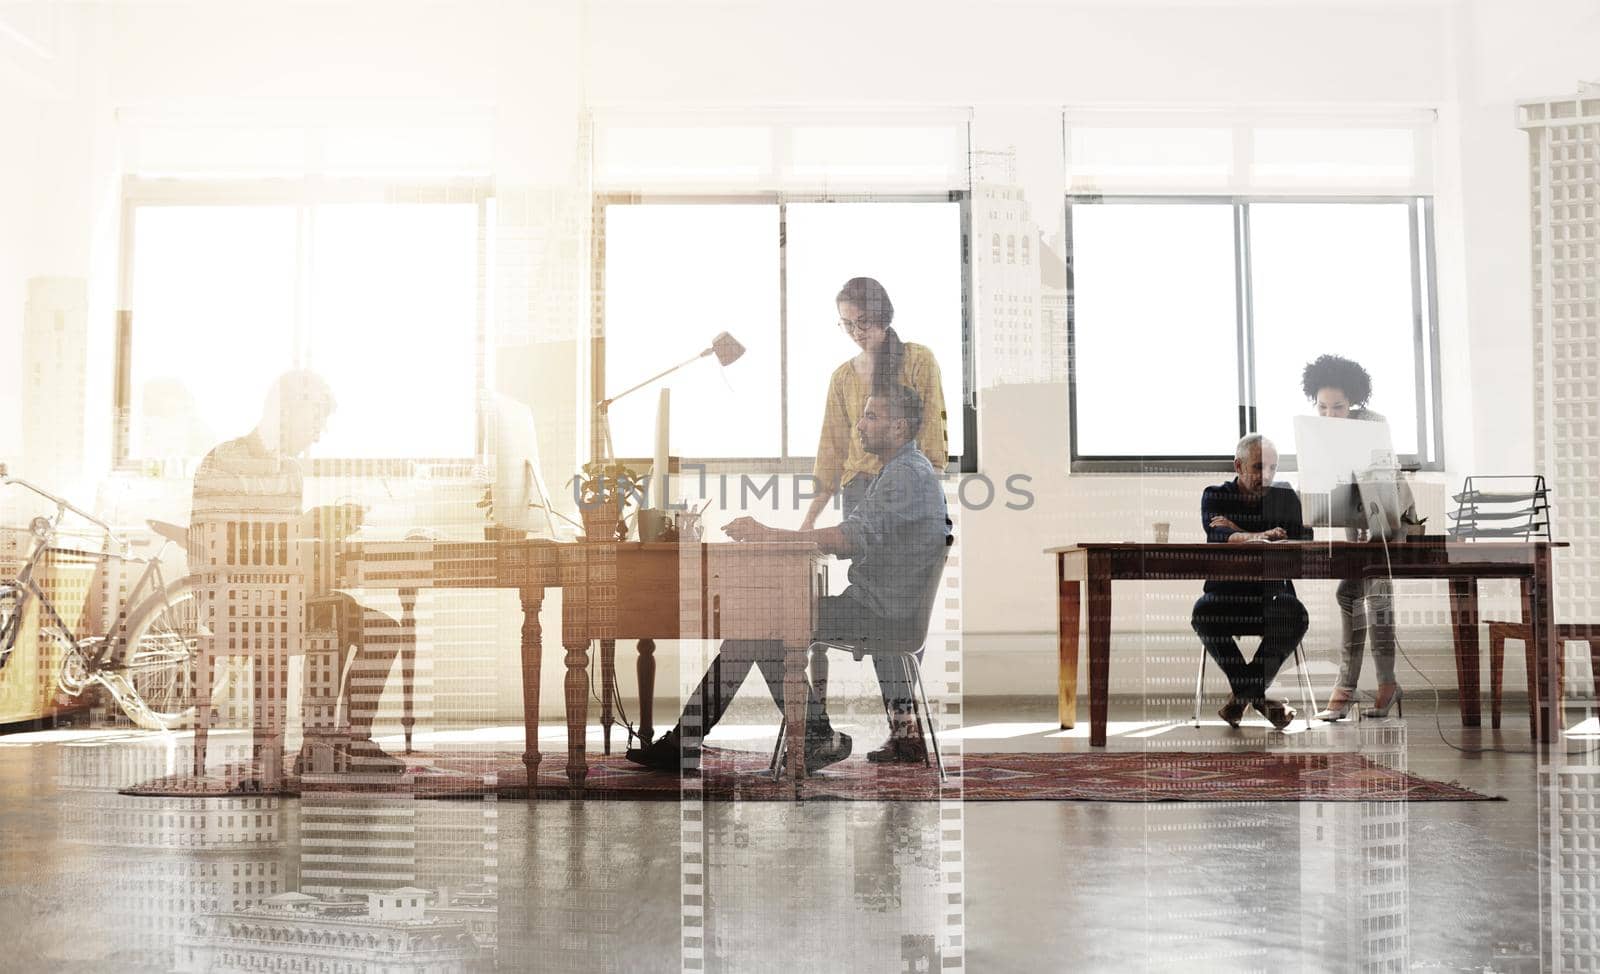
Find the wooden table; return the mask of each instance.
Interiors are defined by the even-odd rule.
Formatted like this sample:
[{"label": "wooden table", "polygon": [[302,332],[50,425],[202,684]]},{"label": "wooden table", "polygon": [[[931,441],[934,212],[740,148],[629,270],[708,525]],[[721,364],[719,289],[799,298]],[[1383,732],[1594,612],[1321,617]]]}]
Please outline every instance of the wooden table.
[{"label": "wooden table", "polygon": [[539,767],[538,726],[542,633],[538,615],[547,589],[562,589],[561,641],[565,651],[565,708],[568,736],[567,776],[574,787],[582,787],[587,773],[586,748],[589,645],[598,639],[601,648],[602,724],[609,753],[615,639],[638,639],[641,736],[652,737],[655,638],[780,640],[786,648],[785,684],[790,782],[804,777],[805,667],[819,599],[827,591],[821,553],[813,544],[562,543],[539,540],[504,539],[490,541],[379,541],[344,544],[340,575],[348,587],[373,589],[464,588],[511,588],[519,591],[523,612],[520,648],[525,730],[524,763],[531,783]]},{"label": "wooden table", "polygon": [[1246,581],[1388,577],[1396,579],[1444,578],[1448,580],[1462,724],[1480,727],[1479,659],[1481,654],[1476,581],[1487,578],[1517,579],[1521,584],[1523,621],[1531,625],[1530,639],[1537,663],[1537,678],[1530,678],[1530,706],[1536,715],[1536,736],[1545,743],[1555,739],[1560,719],[1560,678],[1553,632],[1553,601],[1551,593],[1551,549],[1565,543],[1533,542],[1468,542],[1421,540],[1385,546],[1379,544],[1337,541],[1229,544],[1089,543],[1046,548],[1054,558],[1058,592],[1058,715],[1062,729],[1075,726],[1080,623],[1087,605],[1091,746],[1106,745],[1113,582],[1202,579]]}]

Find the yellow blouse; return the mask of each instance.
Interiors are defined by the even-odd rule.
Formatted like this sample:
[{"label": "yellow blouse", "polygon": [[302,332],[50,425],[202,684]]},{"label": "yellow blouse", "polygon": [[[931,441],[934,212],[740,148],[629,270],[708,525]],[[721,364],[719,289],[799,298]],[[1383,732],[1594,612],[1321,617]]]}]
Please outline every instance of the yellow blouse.
[{"label": "yellow blouse", "polygon": [[[830,380],[814,470],[820,484],[842,486],[860,474],[875,478],[881,467],[880,458],[863,450],[855,430],[870,392],[870,377],[861,376],[850,359],[834,370]],[[917,438],[917,446],[933,463],[935,470],[942,471],[948,461],[947,420],[939,367],[931,350],[925,346],[907,342],[904,348],[901,380],[921,397],[923,404],[923,422]]]}]

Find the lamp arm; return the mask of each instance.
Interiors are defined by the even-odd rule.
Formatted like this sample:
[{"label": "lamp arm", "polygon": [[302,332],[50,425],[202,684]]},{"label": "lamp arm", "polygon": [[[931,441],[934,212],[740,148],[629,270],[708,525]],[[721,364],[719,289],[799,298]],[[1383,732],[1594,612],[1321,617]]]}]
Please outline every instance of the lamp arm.
[{"label": "lamp arm", "polygon": [[713,349],[708,348],[686,360],[670,367],[614,395],[602,400],[597,403],[598,408],[603,412],[607,410],[609,406],[619,399],[639,389],[664,377],[669,374],[713,353]]}]

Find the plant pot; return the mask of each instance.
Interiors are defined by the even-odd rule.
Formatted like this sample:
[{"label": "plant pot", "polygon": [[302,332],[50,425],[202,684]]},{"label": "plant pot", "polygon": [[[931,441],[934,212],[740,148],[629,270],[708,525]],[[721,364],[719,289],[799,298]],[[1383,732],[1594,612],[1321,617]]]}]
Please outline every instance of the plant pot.
[{"label": "plant pot", "polygon": [[620,504],[613,501],[603,501],[580,507],[580,515],[584,526],[585,542],[607,542],[616,540],[616,528],[621,515]]}]

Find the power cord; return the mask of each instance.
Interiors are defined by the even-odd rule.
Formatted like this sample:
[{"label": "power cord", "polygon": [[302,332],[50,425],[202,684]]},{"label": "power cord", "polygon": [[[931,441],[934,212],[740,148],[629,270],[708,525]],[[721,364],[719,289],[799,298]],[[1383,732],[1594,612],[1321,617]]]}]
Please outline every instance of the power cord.
[{"label": "power cord", "polygon": [[[613,683],[611,694],[614,715],[627,734],[624,749],[626,750],[629,742],[638,740],[642,743],[642,739],[633,723],[629,719],[617,686]],[[586,651],[589,662],[586,668],[589,695],[592,700],[603,707],[605,702],[594,687],[594,673],[598,666],[593,655],[594,649],[599,643],[595,640]]]}]

